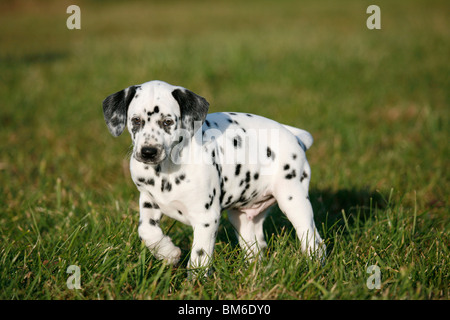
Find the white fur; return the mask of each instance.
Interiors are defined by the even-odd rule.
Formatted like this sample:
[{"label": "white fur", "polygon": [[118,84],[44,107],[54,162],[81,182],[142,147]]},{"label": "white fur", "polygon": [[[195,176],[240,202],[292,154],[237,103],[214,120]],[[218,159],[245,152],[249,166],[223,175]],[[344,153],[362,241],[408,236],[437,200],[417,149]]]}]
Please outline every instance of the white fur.
[{"label": "white fur", "polygon": [[[229,219],[238,234],[240,245],[251,259],[257,257],[266,244],[262,227],[269,207],[277,202],[281,210],[292,223],[301,242],[302,250],[308,254],[314,254],[320,257],[325,254],[325,246],[314,224],[313,212],[308,196],[308,192],[311,170],[304,153],[313,143],[312,136],[304,130],[280,124],[264,117],[242,113],[214,113],[207,116],[205,121],[194,126],[196,134],[183,133],[181,121],[183,109],[171,93],[176,89],[187,90],[159,81],[151,81],[136,87],[136,94],[129,104],[127,114],[127,125],[133,140],[133,152],[130,163],[131,176],[140,193],[140,216],[139,235],[156,258],[178,263],[182,251],[173,244],[169,237],[163,233],[159,225],[160,217],[164,214],[192,227],[194,234],[189,267],[207,267],[211,260],[222,210],[227,210]],[[144,161],[138,156],[146,146],[159,151],[152,161]],[[132,117],[140,117],[146,124],[133,130]],[[167,128],[162,125],[168,117],[175,122]],[[180,143],[180,134],[185,138]]]}]

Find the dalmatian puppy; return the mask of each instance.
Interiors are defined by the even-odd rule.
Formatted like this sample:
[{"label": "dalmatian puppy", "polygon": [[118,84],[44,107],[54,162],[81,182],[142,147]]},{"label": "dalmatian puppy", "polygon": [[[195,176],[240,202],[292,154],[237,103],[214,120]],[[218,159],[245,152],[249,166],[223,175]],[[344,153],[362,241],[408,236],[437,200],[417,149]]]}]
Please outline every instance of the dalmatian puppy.
[{"label": "dalmatian puppy", "polygon": [[302,250],[308,255],[320,257],[325,256],[325,246],[315,226],[312,207],[308,195],[311,170],[304,153],[314,141],[308,132],[256,115],[245,113],[224,112],[208,114],[209,103],[202,97],[187,89],[160,81],[151,81],[140,85],[134,85],[108,96],[103,102],[104,118],[111,134],[118,137],[127,126],[132,138],[133,149],[130,161],[131,176],[140,194],[139,204],[140,214],[138,234],[155,257],[176,264],[180,259],[181,251],[161,229],[159,223],[163,214],[191,226],[193,230],[193,241],[188,268],[208,267],[211,261],[221,214],[225,210],[236,231],[240,245],[250,259],[257,258],[267,245],[264,238],[263,224],[268,208],[277,202],[280,209],[292,223],[300,240]]}]

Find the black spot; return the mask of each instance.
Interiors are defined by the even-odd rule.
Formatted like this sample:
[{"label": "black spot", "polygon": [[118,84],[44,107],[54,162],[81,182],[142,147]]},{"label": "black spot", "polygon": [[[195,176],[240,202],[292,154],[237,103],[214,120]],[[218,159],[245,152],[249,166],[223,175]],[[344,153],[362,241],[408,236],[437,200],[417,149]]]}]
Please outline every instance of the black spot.
[{"label": "black spot", "polygon": [[296,177],[296,173],[294,169],[293,171],[285,176],[286,179],[291,179],[295,177]]},{"label": "black spot", "polygon": [[259,173],[255,173],[254,175],[254,179],[257,180],[259,177]]},{"label": "black spot", "polygon": [[198,256],[203,256],[204,254],[204,250],[202,249],[198,249],[200,250],[196,250],[198,251],[196,252]]},{"label": "black spot", "polygon": [[235,175],[238,176],[240,172],[241,166],[241,164],[237,164],[236,167],[235,171]]},{"label": "black spot", "polygon": [[246,177],[245,182],[248,183],[250,182],[251,176],[250,171],[247,171],[246,173]]},{"label": "black spot", "polygon": [[148,186],[149,185],[154,186],[155,184],[155,180],[153,178],[151,178],[149,179],[145,182]]},{"label": "black spot", "polygon": [[159,222],[158,220],[150,219],[149,221],[150,225],[155,226],[160,223]]},{"label": "black spot", "polygon": [[144,201],[143,208],[152,208],[152,204],[149,202],[145,202]]},{"label": "black spot", "polygon": [[139,179],[138,177],[138,180],[139,182],[144,183],[145,182],[145,178],[140,177]]},{"label": "black spot", "polygon": [[292,200],[292,196],[290,196],[289,195],[288,200]]},{"label": "black spot", "polygon": [[218,173],[219,178],[221,175],[221,165],[220,165],[217,163],[215,163],[215,167]]},{"label": "black spot", "polygon": [[267,157],[271,157],[272,155],[272,151],[269,146],[268,148],[267,146]]},{"label": "black spot", "polygon": [[249,184],[247,184],[244,190],[241,192],[240,197],[238,201],[239,202],[243,203],[243,204],[248,202],[248,200],[245,196],[246,191],[250,188]]},{"label": "black spot", "polygon": [[219,201],[220,205],[223,201],[224,195],[225,197],[226,191],[225,193],[222,189],[221,192],[219,199]]},{"label": "black spot", "polygon": [[252,115],[247,113],[246,115],[249,117],[252,117]]},{"label": "black spot", "polygon": [[298,157],[297,156],[296,154],[293,154],[292,157],[294,160]]},{"label": "black spot", "polygon": [[286,164],[283,168],[284,170],[288,170],[290,168],[289,164]]},{"label": "black spot", "polygon": [[210,127],[210,124],[208,120],[205,120],[205,123],[207,127]]},{"label": "black spot", "polygon": [[181,174],[179,177],[179,178],[181,181],[185,179],[185,174]]},{"label": "black spot", "polygon": [[210,224],[204,224],[205,229],[206,228],[210,226]]},{"label": "black spot", "polygon": [[205,204],[205,208],[208,209],[211,207],[214,201],[214,198],[216,194],[216,190],[214,187],[213,192],[213,193],[214,194],[210,195],[209,194],[210,202]]},{"label": "black spot", "polygon": [[164,178],[163,178],[161,182],[161,192],[167,191],[170,192],[172,188],[172,187],[171,183]]},{"label": "black spot", "polygon": [[159,209],[159,205],[155,203],[153,205],[154,209]]},{"label": "black spot", "polygon": [[308,176],[306,172],[304,171],[300,179],[301,183],[305,178],[308,178]]},{"label": "black spot", "polygon": [[157,106],[156,105],[153,112],[155,113],[159,113],[159,107]]},{"label": "black spot", "polygon": [[228,113],[231,115],[238,115],[236,113],[232,112]]},{"label": "black spot", "polygon": [[242,145],[242,138],[240,136],[236,136],[233,140],[233,144],[235,148],[240,148]]},{"label": "black spot", "polygon": [[233,120],[231,119],[227,119],[227,120],[229,123],[233,123]]},{"label": "black spot", "polygon": [[180,215],[183,215],[183,213],[179,210],[177,210]]}]

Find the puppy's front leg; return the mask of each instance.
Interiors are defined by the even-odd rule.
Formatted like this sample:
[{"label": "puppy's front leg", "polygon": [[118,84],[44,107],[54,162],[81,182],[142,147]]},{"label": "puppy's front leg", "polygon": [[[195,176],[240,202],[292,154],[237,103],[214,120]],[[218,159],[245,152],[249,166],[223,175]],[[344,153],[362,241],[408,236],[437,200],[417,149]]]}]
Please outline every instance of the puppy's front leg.
[{"label": "puppy's front leg", "polygon": [[175,264],[179,261],[181,254],[181,250],[173,244],[170,238],[163,234],[159,224],[162,214],[159,208],[146,193],[140,193],[140,216],[138,232],[140,237],[155,257],[160,260],[165,260],[170,263]]},{"label": "puppy's front leg", "polygon": [[209,267],[211,262],[214,249],[217,232],[219,223],[218,222],[221,214],[217,214],[211,219],[200,222],[193,225],[194,236],[190,259],[188,264],[188,268],[191,269],[191,272],[198,268],[199,269],[206,268],[202,271],[206,271]]}]

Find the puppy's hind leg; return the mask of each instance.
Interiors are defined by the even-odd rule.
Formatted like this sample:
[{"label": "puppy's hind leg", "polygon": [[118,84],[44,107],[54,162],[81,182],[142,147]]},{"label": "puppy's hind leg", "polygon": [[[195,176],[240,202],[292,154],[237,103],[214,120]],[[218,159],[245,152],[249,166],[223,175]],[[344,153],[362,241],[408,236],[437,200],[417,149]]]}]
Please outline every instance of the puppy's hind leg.
[{"label": "puppy's hind leg", "polygon": [[267,244],[265,240],[263,225],[266,217],[267,217],[269,209],[266,209],[253,218],[254,226],[254,230],[256,239],[258,246],[259,251],[260,249],[260,253],[261,255],[261,250],[263,250],[267,248]]},{"label": "puppy's hind leg", "polygon": [[314,256],[320,259],[324,258],[326,253],[326,247],[317,230],[315,225],[312,206],[309,200],[308,194],[303,185],[296,179],[289,180],[282,177],[280,178],[284,180],[277,183],[277,187],[274,193],[280,209],[287,217],[293,225],[301,244],[302,250],[310,256]]},{"label": "puppy's hind leg", "polygon": [[239,244],[242,250],[246,253],[246,257],[251,261],[255,259],[261,257],[261,251],[268,246],[264,238],[263,227],[263,223],[266,216],[266,212],[263,212],[256,216],[252,219],[249,219],[245,213],[238,210],[228,210],[228,216],[229,220],[235,229],[236,235],[238,238]]}]

